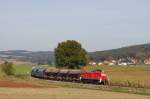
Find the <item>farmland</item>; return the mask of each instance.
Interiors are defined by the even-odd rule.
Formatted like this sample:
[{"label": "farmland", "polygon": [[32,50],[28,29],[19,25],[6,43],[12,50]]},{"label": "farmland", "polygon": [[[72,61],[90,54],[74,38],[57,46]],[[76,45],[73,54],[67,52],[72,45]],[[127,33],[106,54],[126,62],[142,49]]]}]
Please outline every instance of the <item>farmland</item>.
[{"label": "farmland", "polygon": [[143,87],[150,88],[150,81],[149,77],[150,73],[150,66],[148,65],[139,65],[137,66],[87,66],[86,69],[88,70],[101,69],[105,71],[108,75],[111,83],[113,85],[119,85],[123,86],[136,87]]},{"label": "farmland", "polygon": [[[108,76],[110,80],[110,84],[113,85],[115,85],[125,87],[129,87],[146,88],[150,88],[150,81],[149,77],[150,73],[150,66],[148,65],[138,65],[136,66],[88,66],[84,67],[84,69],[89,70],[101,69],[105,71]],[[30,76],[31,68],[32,70],[33,65],[25,64],[14,64],[13,66],[15,70],[15,76],[27,77]],[[5,75],[1,72],[0,71],[1,76],[0,76],[2,80]]]},{"label": "farmland", "polygon": [[79,89],[73,88],[64,88],[58,87],[60,88],[0,88],[0,97],[1,95],[0,99],[112,99],[113,96],[113,99],[149,99],[149,96],[145,96],[130,94],[123,93],[109,92],[96,90],[80,89],[80,92]]},{"label": "farmland", "polygon": [[[101,69],[105,71],[109,78],[111,83],[109,84],[116,85],[126,87],[133,87],[150,88],[150,81],[149,77],[150,73],[150,66],[148,65],[138,65],[136,66],[88,66],[84,67],[84,69],[89,70]],[[15,70],[15,76],[26,76],[30,75],[31,70],[33,66],[34,65],[24,64],[14,64],[13,66]],[[1,79],[3,79],[3,76],[5,76],[1,71],[0,74]]]},{"label": "farmland", "polygon": [[[14,74],[17,75],[25,75],[29,73],[30,73],[31,69],[32,69],[32,65],[26,64],[15,64],[13,65],[14,69]],[[0,78],[3,79],[5,75],[6,78],[6,75],[1,71],[1,67],[0,70]]]},{"label": "farmland", "polygon": [[[112,92],[100,90],[96,90],[84,88],[74,88],[78,85],[83,85],[81,84],[69,84],[72,86],[65,86],[68,84],[66,83],[54,81],[46,81],[35,79],[31,79],[31,80],[27,82],[28,81],[19,81],[21,80],[15,81],[11,81],[13,80],[7,81],[0,81],[0,84],[4,86],[1,86],[0,89],[0,99],[84,99],[82,98],[91,99],[149,99],[150,97],[150,96],[133,94],[124,93],[116,92]],[[96,85],[87,85],[85,84],[86,88],[88,86],[93,87]],[[32,80],[32,84],[31,82]]]},{"label": "farmland", "polygon": [[[2,83],[0,83],[1,84],[0,93],[1,98],[0,99],[10,99],[8,98],[14,99],[22,97],[22,99],[26,99],[26,98],[30,99],[39,98],[37,99],[43,98],[47,99],[51,98],[56,99],[82,99],[86,97],[88,99],[96,99],[100,98],[111,99],[113,95],[114,99],[135,99],[133,98],[140,99],[149,99],[150,91],[150,81],[149,77],[150,73],[150,66],[143,65],[135,66],[119,66],[121,67],[113,66],[86,66],[85,68],[88,70],[101,69],[105,71],[108,75],[110,79],[110,85],[106,86],[101,86],[88,84],[84,84],[65,82],[55,81],[45,80],[41,79],[31,78],[29,73],[32,69],[32,65],[22,64],[14,64],[15,71],[15,75],[10,77],[7,76],[0,72],[1,76],[0,75],[1,81],[6,81],[8,85],[2,85]],[[140,94],[147,95],[149,96],[145,96],[137,95],[135,94]],[[135,93],[133,94],[127,94],[129,93]],[[12,83],[13,84],[8,84],[10,83],[8,82]],[[18,90],[17,86],[19,86]],[[24,88],[23,86],[24,86],[27,86]],[[124,93],[119,93],[122,92]],[[79,96],[77,95],[80,94]]]}]

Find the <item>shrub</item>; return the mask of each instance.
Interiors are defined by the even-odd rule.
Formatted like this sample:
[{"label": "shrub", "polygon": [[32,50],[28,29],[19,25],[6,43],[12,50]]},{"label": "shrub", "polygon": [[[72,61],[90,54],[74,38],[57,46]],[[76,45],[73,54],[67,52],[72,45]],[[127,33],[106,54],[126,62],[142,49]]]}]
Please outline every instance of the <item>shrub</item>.
[{"label": "shrub", "polygon": [[14,63],[10,62],[5,61],[1,66],[1,68],[2,72],[3,72],[7,75],[14,75],[14,71],[13,64]]}]

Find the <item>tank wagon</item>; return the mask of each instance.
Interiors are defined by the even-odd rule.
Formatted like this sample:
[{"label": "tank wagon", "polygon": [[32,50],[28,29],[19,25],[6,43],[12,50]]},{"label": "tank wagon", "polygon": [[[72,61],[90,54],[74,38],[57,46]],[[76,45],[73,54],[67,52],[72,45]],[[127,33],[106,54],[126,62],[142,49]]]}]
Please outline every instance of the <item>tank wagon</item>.
[{"label": "tank wagon", "polygon": [[33,77],[45,79],[54,80],[63,81],[76,82],[89,83],[104,84],[108,84],[108,78],[106,74],[101,70],[90,71],[76,70],[64,69],[60,69],[44,68],[46,69],[40,68],[34,68],[33,70],[32,68],[31,76]]}]

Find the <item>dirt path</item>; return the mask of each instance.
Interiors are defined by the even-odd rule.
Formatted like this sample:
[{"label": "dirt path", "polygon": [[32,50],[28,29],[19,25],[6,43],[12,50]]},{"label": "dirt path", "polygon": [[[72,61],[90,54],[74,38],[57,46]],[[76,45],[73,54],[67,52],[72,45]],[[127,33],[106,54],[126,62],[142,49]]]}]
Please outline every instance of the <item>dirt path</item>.
[{"label": "dirt path", "polygon": [[6,87],[13,88],[11,87],[16,88],[39,88],[40,86],[30,84],[18,82],[8,81],[0,81],[0,87]]}]

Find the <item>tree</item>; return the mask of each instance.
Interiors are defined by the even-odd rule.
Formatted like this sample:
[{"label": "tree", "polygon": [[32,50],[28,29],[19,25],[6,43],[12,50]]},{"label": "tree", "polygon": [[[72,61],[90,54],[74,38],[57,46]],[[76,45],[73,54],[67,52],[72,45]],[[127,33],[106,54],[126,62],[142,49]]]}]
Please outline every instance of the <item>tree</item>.
[{"label": "tree", "polygon": [[13,75],[14,73],[13,63],[11,62],[9,62],[5,61],[1,66],[1,68],[2,72],[3,72],[7,75]]},{"label": "tree", "polygon": [[60,68],[60,67],[71,68],[71,69],[80,68],[80,66],[82,66],[86,65],[88,60],[87,53],[85,50],[86,49],[83,49],[80,43],[74,40],[69,40],[62,42],[58,44],[57,48],[55,48],[55,60],[56,66]]}]

